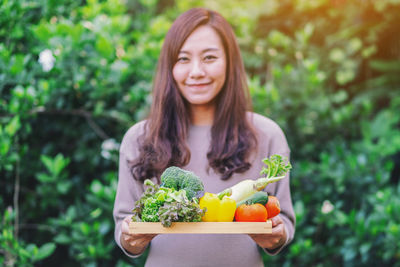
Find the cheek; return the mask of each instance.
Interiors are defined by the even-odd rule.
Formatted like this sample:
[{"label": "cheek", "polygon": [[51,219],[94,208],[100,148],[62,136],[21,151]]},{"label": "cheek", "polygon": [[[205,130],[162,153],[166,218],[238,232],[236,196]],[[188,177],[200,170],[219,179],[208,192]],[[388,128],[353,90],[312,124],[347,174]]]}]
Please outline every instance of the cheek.
[{"label": "cheek", "polygon": [[217,76],[222,77],[220,76],[225,76],[226,69],[226,65],[225,62],[222,61],[217,64],[213,65],[212,69],[212,73],[214,73],[216,77]]},{"label": "cheek", "polygon": [[178,66],[174,66],[173,71],[172,70],[174,80],[178,83],[183,81],[185,79],[185,75],[184,70],[182,67]]},{"label": "cheek", "polygon": [[219,80],[220,83],[224,83],[226,76],[226,64],[222,63],[221,64],[217,64],[211,71],[210,73],[212,73],[215,78]]}]

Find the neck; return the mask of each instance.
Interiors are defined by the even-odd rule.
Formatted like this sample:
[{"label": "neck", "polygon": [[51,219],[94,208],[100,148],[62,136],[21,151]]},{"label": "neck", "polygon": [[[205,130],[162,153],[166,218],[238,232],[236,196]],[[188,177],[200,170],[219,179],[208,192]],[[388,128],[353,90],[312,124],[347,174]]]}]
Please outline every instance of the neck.
[{"label": "neck", "polygon": [[192,124],[195,125],[201,126],[206,125],[212,125],[214,120],[214,116],[215,108],[214,106],[209,107],[211,106],[204,107],[206,106],[200,106],[192,105],[190,108],[190,116]]}]

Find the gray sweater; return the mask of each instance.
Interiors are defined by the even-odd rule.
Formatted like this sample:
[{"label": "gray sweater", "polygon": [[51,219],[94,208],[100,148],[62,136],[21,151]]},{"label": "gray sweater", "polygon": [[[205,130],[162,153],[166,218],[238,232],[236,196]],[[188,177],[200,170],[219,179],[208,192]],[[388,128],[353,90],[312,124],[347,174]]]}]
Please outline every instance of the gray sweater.
[{"label": "gray sweater", "polygon": [[[245,266],[249,267],[264,266],[258,245],[247,235],[243,234],[166,234],[157,236],[151,241],[146,266],[171,266],[175,267],[182,266],[188,267],[193,266]],[[268,118],[254,113],[249,113],[249,118],[257,132],[258,148],[251,156],[250,161],[252,165],[249,170],[241,174],[234,174],[230,179],[223,181],[211,168],[207,173],[208,161],[206,155],[209,147],[211,126],[190,126],[187,142],[191,152],[191,158],[189,164],[183,168],[192,171],[203,180],[205,191],[216,193],[245,179],[254,179],[260,177],[260,172],[263,166],[262,159],[273,154],[278,154],[289,157],[290,151],[284,134],[278,125]],[[129,257],[137,257],[141,255],[132,255],[122,248],[120,242],[122,220],[130,214],[135,202],[139,198],[145,189],[142,183],[133,179],[127,161],[134,159],[138,156],[138,148],[137,139],[144,130],[144,120],[131,127],[124,136],[120,149],[119,176],[117,192],[113,212],[115,223],[115,241]],[[280,215],[284,222],[287,235],[286,243],[280,248],[273,251],[263,250],[272,256],[277,253],[293,239],[295,228],[295,216],[291,200],[289,175],[280,181],[267,186],[266,191],[279,199],[281,207]]]}]

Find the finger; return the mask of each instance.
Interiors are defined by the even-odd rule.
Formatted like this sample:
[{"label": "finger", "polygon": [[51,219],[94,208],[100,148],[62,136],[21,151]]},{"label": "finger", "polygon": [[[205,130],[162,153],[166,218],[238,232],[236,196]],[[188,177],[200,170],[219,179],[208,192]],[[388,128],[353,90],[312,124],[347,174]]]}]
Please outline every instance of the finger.
[{"label": "finger", "polygon": [[122,220],[125,222],[129,224],[130,221],[132,221],[132,216],[127,216]]},{"label": "finger", "polygon": [[121,232],[125,234],[128,234],[129,232],[129,224],[124,220],[123,219],[121,226]]},{"label": "finger", "polygon": [[140,239],[141,242],[149,242],[154,238],[150,235],[146,234],[147,235],[143,235]]},{"label": "finger", "polygon": [[137,237],[143,240],[147,241],[151,241],[156,235],[157,234],[138,234]]},{"label": "finger", "polygon": [[129,224],[132,220],[132,216],[126,216],[123,220],[121,224],[121,232],[127,234],[129,234],[130,230],[129,232]]},{"label": "finger", "polygon": [[157,235],[155,234],[130,234],[128,235],[136,240],[151,240]]},{"label": "finger", "polygon": [[283,224],[281,223],[278,224],[274,227],[273,227],[271,236],[282,236],[284,228]]},{"label": "finger", "polygon": [[286,233],[285,229],[284,224],[279,224],[275,229],[274,227],[273,233],[273,237],[275,240],[276,244],[280,244],[279,245],[284,243],[286,239]]},{"label": "finger", "polygon": [[271,217],[272,226],[273,228],[280,224],[283,224],[283,222],[282,218],[278,215],[276,216],[272,218]]},{"label": "finger", "polygon": [[145,245],[151,241],[155,235],[139,234],[137,235],[133,235],[129,236],[129,245],[132,246],[137,246]]},{"label": "finger", "polygon": [[260,247],[267,248],[272,247],[276,241],[274,240],[277,238],[273,238],[270,234],[266,235],[262,234],[252,234],[248,235],[253,239],[253,241],[257,243]]},{"label": "finger", "polygon": [[128,235],[124,234],[123,233],[122,238],[125,240],[123,241],[127,241],[132,238]]}]

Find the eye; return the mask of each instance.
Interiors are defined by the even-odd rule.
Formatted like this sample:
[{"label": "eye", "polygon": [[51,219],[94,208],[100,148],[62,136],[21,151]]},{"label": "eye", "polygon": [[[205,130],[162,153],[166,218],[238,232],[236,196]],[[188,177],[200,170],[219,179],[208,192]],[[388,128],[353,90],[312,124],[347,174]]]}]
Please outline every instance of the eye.
[{"label": "eye", "polygon": [[208,62],[213,61],[216,59],[217,59],[217,57],[213,55],[207,55],[204,57],[204,61]]},{"label": "eye", "polygon": [[178,57],[177,62],[184,63],[185,63],[189,61],[189,58],[184,56],[180,56],[182,57]]}]

